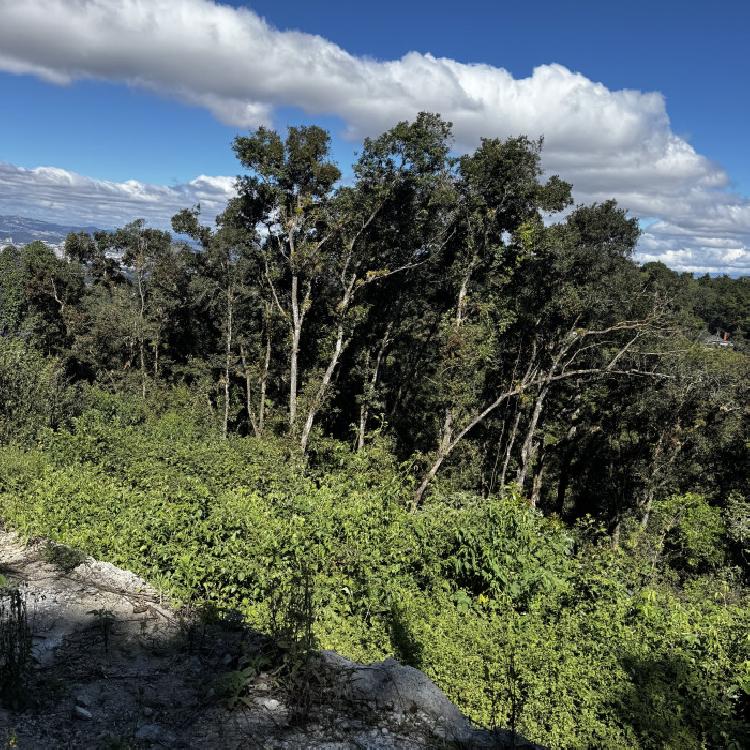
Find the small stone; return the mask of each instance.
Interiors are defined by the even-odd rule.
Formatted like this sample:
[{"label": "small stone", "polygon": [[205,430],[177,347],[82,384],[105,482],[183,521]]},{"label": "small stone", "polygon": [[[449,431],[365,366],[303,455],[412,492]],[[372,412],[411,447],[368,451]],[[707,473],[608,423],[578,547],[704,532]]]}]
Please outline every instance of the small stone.
[{"label": "small stone", "polygon": [[76,695],[75,698],[75,702],[77,706],[85,708],[89,708],[91,704],[89,698],[84,695]]},{"label": "small stone", "polygon": [[142,712],[144,716],[149,717],[153,716],[154,712],[153,708],[152,708],[148,706],[144,707]]},{"label": "small stone", "polygon": [[73,713],[73,717],[80,720],[90,720],[94,717],[91,712],[80,706],[75,706]]},{"label": "small stone", "polygon": [[256,701],[257,705],[267,710],[272,711],[277,711],[280,707],[280,703],[277,699],[271,698],[257,698]]},{"label": "small stone", "polygon": [[161,726],[157,724],[145,724],[137,729],[134,736],[136,740],[141,741],[156,743],[162,742],[167,743],[172,741],[172,738],[170,734],[165,732]]}]

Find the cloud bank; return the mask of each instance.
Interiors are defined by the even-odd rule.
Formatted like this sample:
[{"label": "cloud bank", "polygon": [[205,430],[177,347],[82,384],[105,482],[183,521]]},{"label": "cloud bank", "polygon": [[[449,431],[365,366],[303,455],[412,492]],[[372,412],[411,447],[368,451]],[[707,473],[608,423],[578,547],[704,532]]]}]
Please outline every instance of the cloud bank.
[{"label": "cloud bank", "polygon": [[0,214],[28,215],[30,206],[37,207],[43,214],[44,219],[66,224],[77,224],[110,227],[121,226],[135,218],[143,218],[158,226],[168,225],[170,217],[180,209],[200,203],[203,219],[212,219],[224,206],[234,191],[234,177],[214,177],[202,175],[184,184],[170,186],[147,184],[132,180],[125,182],[102,181],[55,167],[23,168],[0,161]]},{"label": "cloud bank", "polygon": [[0,70],[33,75],[60,85],[84,78],[122,82],[152,90],[210,110],[221,122],[244,128],[272,122],[276,107],[295,106],[312,115],[336,115],[344,120],[350,139],[375,134],[421,111],[437,111],[453,123],[459,150],[473,147],[482,136],[545,136],[544,167],[574,183],[577,200],[599,200],[613,196],[638,216],[655,220],[642,240],[642,257],[663,259],[676,268],[746,270],[750,267],[750,199],[732,193],[727,174],[672,131],[662,95],[629,90],[614,91],[558,64],[540,65],[528,78],[516,79],[505,69],[411,52],[397,60],[383,61],[355,56],[320,36],[275,29],[252,11],[199,0],[0,0]]}]

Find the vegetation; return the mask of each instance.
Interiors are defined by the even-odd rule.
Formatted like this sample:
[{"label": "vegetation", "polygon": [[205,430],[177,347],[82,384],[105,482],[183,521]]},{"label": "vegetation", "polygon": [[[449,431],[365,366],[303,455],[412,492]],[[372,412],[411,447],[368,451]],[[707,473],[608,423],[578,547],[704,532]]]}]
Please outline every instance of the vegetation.
[{"label": "vegetation", "polygon": [[346,187],[328,156],[328,135],[317,127],[291,128],[286,138],[262,128],[233,144],[246,173],[215,227],[202,226],[197,206],[172,219],[184,242],[136,221],[117,232],[69,236],[62,260],[40,243],[0,252],[0,518],[27,536],[48,535],[72,566],[87,553],[132,569],[182,602],[239,613],[255,628],[284,637],[278,612],[305,611],[305,617],[284,619],[305,654],[313,642],[365,661],[391,654],[427,672],[465,712],[481,723],[509,726],[553,748],[739,748],[750,740],[750,609],[748,605],[748,289],[747,279],[700,279],[632,261],[638,225],[612,202],[570,208],[570,187],[554,176],[542,181],[539,142],[485,140],[473,154],[452,157],[449,124],[425,114],[365,143]]},{"label": "vegetation", "polygon": [[23,595],[19,589],[7,585],[7,581],[0,581],[0,706],[7,706],[13,708],[22,708],[27,700],[26,687],[32,662],[31,635],[27,620],[26,603]]}]

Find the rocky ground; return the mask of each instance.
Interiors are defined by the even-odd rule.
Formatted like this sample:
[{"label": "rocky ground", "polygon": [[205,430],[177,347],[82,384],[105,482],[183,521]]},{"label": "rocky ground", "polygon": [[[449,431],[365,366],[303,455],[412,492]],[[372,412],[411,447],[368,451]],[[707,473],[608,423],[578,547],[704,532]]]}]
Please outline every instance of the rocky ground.
[{"label": "rocky ground", "polygon": [[34,661],[22,705],[0,710],[0,748],[108,750],[148,747],[179,748],[325,748],[329,750],[445,748],[531,748],[536,747],[505,732],[489,732],[474,728],[422,672],[390,660],[374,665],[357,665],[330,651],[315,655],[309,675],[290,692],[288,679],[275,664],[278,648],[268,638],[244,628],[172,611],[143,580],[110,564],[80,557],[40,540],[25,546],[14,534],[0,530],[0,575],[23,592],[33,640]]}]

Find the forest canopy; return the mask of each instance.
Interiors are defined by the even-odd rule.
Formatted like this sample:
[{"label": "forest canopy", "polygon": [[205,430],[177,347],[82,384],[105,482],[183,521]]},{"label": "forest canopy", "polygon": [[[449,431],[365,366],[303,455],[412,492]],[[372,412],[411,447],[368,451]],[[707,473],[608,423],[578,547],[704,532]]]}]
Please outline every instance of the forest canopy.
[{"label": "forest canopy", "polygon": [[[393,652],[429,672],[477,721],[508,723],[511,713],[527,736],[555,747],[738,747],[747,736],[749,677],[747,626],[750,279],[696,277],[632,259],[640,235],[637,221],[613,201],[573,206],[570,184],[541,170],[542,141],[485,139],[471,154],[455,156],[449,122],[426,112],[364,143],[346,183],[331,158],[329,134],[317,126],[291,127],[285,135],[262,127],[232,143],[242,169],[236,193],[212,225],[203,222],[199,205],[173,216],[171,234],[137,220],[115,231],[68,235],[61,258],[43,243],[2,249],[0,260],[0,518],[30,534],[47,534],[163,581],[175,595],[239,608],[262,627],[273,587],[306,566],[320,578],[318,632],[321,642],[365,659]],[[509,654],[518,654],[517,692],[503,693]],[[648,690],[663,696],[662,714],[642,704]],[[560,668],[555,685],[539,677]],[[410,632],[407,646],[393,634]]]}]

